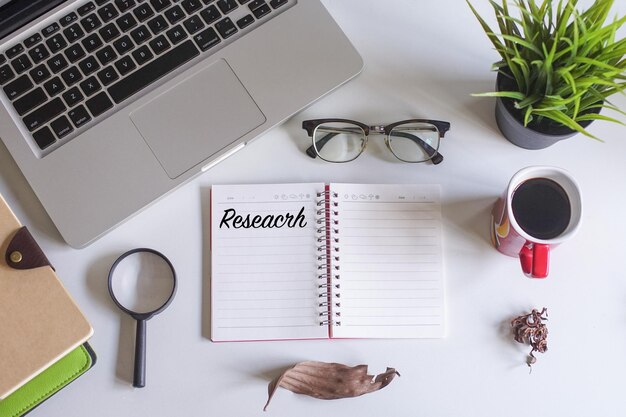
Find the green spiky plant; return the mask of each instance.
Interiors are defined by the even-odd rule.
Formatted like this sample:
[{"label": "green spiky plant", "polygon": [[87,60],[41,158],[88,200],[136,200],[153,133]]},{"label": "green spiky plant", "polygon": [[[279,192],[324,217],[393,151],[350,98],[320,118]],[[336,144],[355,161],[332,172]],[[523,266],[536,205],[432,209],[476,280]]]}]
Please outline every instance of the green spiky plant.
[{"label": "green spiky plant", "polygon": [[622,115],[626,114],[608,101],[608,97],[616,93],[624,93],[626,86],[626,38],[616,39],[618,29],[626,22],[626,16],[609,18],[609,12],[615,0],[596,0],[588,9],[581,11],[577,10],[578,0],[561,0],[557,2],[550,0],[513,0],[514,9],[518,11],[517,16],[511,13],[506,0],[499,3],[489,0],[495,12],[500,33],[495,33],[467,0],[471,9],[502,59],[494,64],[494,68],[508,78],[507,87],[496,92],[481,94],[476,96],[493,96],[512,100],[518,118],[525,126],[541,124],[546,119],[594,138],[580,123],[587,124],[594,120],[603,120],[624,124],[613,118],[598,114],[601,108],[611,109]]}]

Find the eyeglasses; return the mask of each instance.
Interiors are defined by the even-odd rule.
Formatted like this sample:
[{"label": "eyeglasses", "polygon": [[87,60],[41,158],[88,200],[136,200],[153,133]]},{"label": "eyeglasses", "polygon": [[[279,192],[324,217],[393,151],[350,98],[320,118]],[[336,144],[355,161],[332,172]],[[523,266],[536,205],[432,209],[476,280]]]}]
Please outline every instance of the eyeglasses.
[{"label": "eyeglasses", "polygon": [[319,157],[325,161],[338,163],[349,162],[357,158],[365,148],[370,134],[385,134],[385,144],[396,158],[404,162],[415,163],[424,162],[430,160],[434,165],[443,162],[443,157],[438,151],[440,140],[450,128],[450,123],[444,121],[417,119],[406,120],[387,125],[369,126],[356,121],[343,119],[317,119],[303,121],[302,126],[312,139],[312,144],[305,152],[312,158]]}]

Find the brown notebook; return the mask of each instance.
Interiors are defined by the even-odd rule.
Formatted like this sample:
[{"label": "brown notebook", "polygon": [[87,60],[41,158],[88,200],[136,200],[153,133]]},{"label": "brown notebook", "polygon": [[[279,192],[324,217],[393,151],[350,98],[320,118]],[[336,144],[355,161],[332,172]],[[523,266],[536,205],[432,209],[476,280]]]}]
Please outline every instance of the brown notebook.
[{"label": "brown notebook", "polygon": [[86,341],[94,333],[92,328],[62,284],[46,257],[25,227],[23,227],[7,205],[4,199],[0,196],[0,398],[1,400],[23,385],[58,360]]}]

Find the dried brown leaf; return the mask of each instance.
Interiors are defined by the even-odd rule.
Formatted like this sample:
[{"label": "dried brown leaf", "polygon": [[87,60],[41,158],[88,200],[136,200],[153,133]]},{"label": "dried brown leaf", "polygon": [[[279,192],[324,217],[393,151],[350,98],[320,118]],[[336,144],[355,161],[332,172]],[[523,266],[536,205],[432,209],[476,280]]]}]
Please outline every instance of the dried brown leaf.
[{"label": "dried brown leaf", "polygon": [[527,364],[529,367],[537,362],[533,352],[545,353],[548,349],[547,342],[548,330],[545,321],[547,321],[547,310],[545,307],[540,311],[534,309],[528,314],[522,315],[512,319],[511,324],[514,334],[514,338],[517,342],[530,345],[532,349],[527,358]]},{"label": "dried brown leaf", "polygon": [[387,368],[386,372],[375,376],[367,374],[368,365],[361,365],[350,367],[342,364],[308,361],[297,364],[272,381],[268,386],[268,400],[264,408],[266,410],[278,387],[282,387],[295,393],[307,395],[315,398],[327,400],[354,397],[382,389],[390,383],[396,375],[401,375],[393,368]]}]

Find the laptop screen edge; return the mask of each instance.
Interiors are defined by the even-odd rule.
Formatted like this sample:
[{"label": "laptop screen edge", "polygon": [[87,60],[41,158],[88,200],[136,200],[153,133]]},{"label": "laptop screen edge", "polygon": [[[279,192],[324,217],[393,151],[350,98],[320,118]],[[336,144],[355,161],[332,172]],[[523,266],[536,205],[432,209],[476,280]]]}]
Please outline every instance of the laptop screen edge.
[{"label": "laptop screen edge", "polygon": [[14,32],[49,11],[61,4],[69,0],[0,0],[0,39],[1,39]]}]

